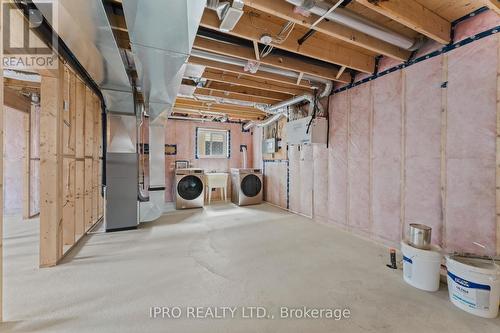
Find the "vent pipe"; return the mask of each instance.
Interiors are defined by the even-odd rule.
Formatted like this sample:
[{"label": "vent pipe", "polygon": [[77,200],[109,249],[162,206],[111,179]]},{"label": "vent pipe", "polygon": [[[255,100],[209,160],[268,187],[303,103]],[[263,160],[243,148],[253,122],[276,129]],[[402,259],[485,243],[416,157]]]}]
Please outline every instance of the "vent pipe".
[{"label": "vent pipe", "polygon": [[373,37],[384,41],[388,43],[410,51],[416,51],[422,44],[424,40],[410,38],[386,28],[359,15],[345,8],[336,8],[334,12],[328,13],[330,6],[324,3],[318,1],[304,0],[285,0],[289,3],[312,13],[318,16],[324,17],[329,20],[351,28],[364,33]]}]

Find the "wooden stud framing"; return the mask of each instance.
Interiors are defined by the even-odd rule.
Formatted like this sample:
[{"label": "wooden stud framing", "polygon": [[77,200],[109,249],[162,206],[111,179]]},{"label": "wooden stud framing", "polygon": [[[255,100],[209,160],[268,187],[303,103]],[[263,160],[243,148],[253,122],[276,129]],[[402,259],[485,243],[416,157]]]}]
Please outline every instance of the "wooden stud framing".
[{"label": "wooden stud framing", "polygon": [[75,119],[75,171],[76,175],[75,178],[75,233],[77,238],[85,233],[85,211],[84,207],[85,191],[85,179],[84,156],[85,143],[84,139],[84,124],[86,91],[84,83],[78,79],[76,80],[75,105],[76,110]]},{"label": "wooden stud framing", "polygon": [[269,98],[263,97],[257,97],[245,94],[235,92],[225,91],[214,90],[209,88],[196,88],[194,95],[205,96],[211,96],[223,98],[235,99],[243,101],[266,104],[273,104],[279,101],[278,99]]},{"label": "wooden stud framing", "polygon": [[451,23],[446,20],[422,5],[415,0],[355,0],[359,3],[375,11],[420,33],[442,44],[448,44],[450,40]]},{"label": "wooden stud framing", "polygon": [[64,245],[69,246],[73,245],[76,241],[75,236],[76,222],[75,198],[76,186],[76,162],[75,155],[76,133],[75,122],[76,124],[76,108],[75,101],[76,89],[75,74],[65,67],[64,91],[64,169],[63,173],[64,191],[63,216],[63,235]]},{"label": "wooden stud framing", "polygon": [[34,108],[31,104],[29,112],[23,115],[24,120],[25,142],[24,166],[23,181],[23,219],[29,219],[31,214],[30,213],[30,189],[31,185],[30,183],[31,161],[31,108]]},{"label": "wooden stud framing", "polygon": [[[40,267],[55,266],[62,255],[63,250],[62,233],[62,220],[63,212],[61,199],[63,194],[62,178],[63,172],[63,116],[62,112],[63,104],[62,88],[63,76],[63,71],[59,70],[59,77],[42,76],[41,86],[40,147],[40,191],[41,195],[40,206]],[[58,65],[62,68],[62,63]]]},{"label": "wooden stud framing", "polygon": [[94,102],[93,95],[90,89],[87,86],[85,100],[86,104],[85,111],[85,123],[84,127],[85,133],[84,166],[85,172],[84,177],[85,181],[84,188],[85,188],[84,203],[85,232],[89,230],[93,223],[92,198],[93,181],[92,176],[93,141],[93,118]]}]

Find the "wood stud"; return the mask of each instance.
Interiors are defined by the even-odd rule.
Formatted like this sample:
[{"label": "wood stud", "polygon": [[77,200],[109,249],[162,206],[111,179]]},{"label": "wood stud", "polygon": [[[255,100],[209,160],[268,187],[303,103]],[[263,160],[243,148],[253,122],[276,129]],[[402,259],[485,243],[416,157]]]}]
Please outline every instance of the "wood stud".
[{"label": "wood stud", "polygon": [[62,258],[81,239],[83,235],[102,218],[102,198],[100,194],[100,156],[102,149],[102,138],[99,134],[101,125],[100,116],[100,102],[97,96],[68,68],[60,62],[57,77],[42,76],[41,91],[40,152],[41,156],[40,173],[40,200],[41,204],[40,221],[40,267],[55,266]]}]

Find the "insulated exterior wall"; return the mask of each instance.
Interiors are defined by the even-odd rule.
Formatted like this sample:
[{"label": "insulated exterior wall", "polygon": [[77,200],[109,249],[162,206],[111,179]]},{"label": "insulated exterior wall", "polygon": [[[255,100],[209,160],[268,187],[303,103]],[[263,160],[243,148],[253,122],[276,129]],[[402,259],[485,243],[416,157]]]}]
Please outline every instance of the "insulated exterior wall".
[{"label": "insulated exterior wall", "polygon": [[404,210],[405,214],[405,230],[410,223],[421,223],[432,227],[432,242],[440,245],[442,241],[442,222],[440,181],[441,173],[440,167],[441,163],[441,95],[442,57],[437,57],[407,68],[405,75],[406,95],[406,119],[405,123],[406,145]]},{"label": "insulated exterior wall", "polygon": [[299,213],[305,216],[312,217],[313,213],[313,156],[313,150],[311,145],[305,145],[301,147],[300,153],[299,168],[299,179],[296,180],[300,182],[300,198]]},{"label": "insulated exterior wall", "polygon": [[[496,178],[495,174],[497,93],[498,36],[490,36],[460,48],[339,93],[330,98],[330,133],[331,145],[329,150],[328,183],[329,220],[342,226],[344,217],[350,230],[391,245],[396,246],[405,233],[409,223],[422,223],[433,227],[433,242],[444,247],[446,251],[471,252],[481,254],[494,254],[496,250]],[[472,243],[477,242],[487,246],[485,251]]]},{"label": "insulated exterior wall", "polygon": [[348,120],[350,108],[349,106],[350,100],[350,91],[346,91],[346,93],[333,95],[330,99],[330,106],[329,115],[330,127],[329,140],[330,146],[328,150],[329,165],[328,172],[328,211],[329,221],[340,226],[345,226],[347,222],[347,199],[348,195],[347,186],[348,148],[347,144],[348,130]]},{"label": "insulated exterior wall", "polygon": [[[371,86],[373,102],[373,124],[372,135],[373,144],[372,175],[370,182],[372,186],[372,225],[371,230],[376,237],[380,239],[396,242],[400,239],[401,195],[400,191],[401,185],[400,173],[401,167],[401,121],[402,117],[401,92],[401,71],[387,75],[374,81]],[[369,87],[364,88],[369,92]]]},{"label": "insulated exterior wall", "polygon": [[486,253],[492,253],[496,246],[495,186],[496,130],[497,67],[498,41],[497,36],[490,36],[478,43],[470,44],[449,53],[448,68],[448,100],[446,150],[446,171],[447,175],[446,190],[446,214],[445,229],[446,245],[448,250],[458,250],[476,253],[483,252],[473,242],[481,243],[487,248]]},{"label": "insulated exterior wall", "polygon": [[300,172],[300,153],[299,146],[293,145],[289,147],[288,151],[289,161],[289,176],[290,180],[289,187],[289,209],[293,212],[300,213],[301,206],[301,193]]},{"label": "insulated exterior wall", "polygon": [[369,168],[370,150],[370,120],[372,109],[371,82],[366,85],[353,88],[351,92],[348,145],[348,227],[356,232],[368,233],[370,226],[370,172]]},{"label": "insulated exterior wall", "polygon": [[287,208],[287,161],[264,161],[264,200],[278,206],[282,208]]},{"label": "insulated exterior wall", "polygon": [[328,218],[328,193],[329,189],[328,178],[328,174],[329,170],[328,165],[328,150],[325,144],[315,144],[312,146],[313,152],[313,215],[318,221],[326,222]]}]

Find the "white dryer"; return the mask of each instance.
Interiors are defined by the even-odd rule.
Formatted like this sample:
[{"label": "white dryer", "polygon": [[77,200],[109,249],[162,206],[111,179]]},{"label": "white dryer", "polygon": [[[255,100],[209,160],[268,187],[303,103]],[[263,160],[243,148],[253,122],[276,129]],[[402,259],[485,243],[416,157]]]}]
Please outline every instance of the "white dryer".
[{"label": "white dryer", "polygon": [[204,190],[205,186],[204,181],[204,169],[189,168],[184,169],[175,169],[175,189],[176,209],[200,208],[204,206]]},{"label": "white dryer", "polygon": [[259,204],[263,199],[263,175],[261,169],[236,169],[231,169],[232,191],[231,198],[232,202],[240,206]]}]

